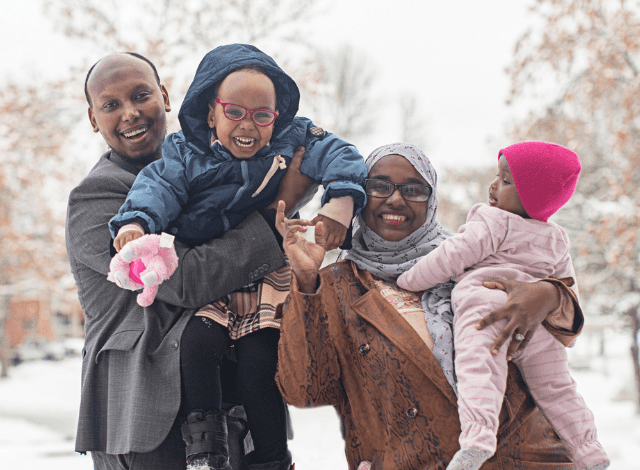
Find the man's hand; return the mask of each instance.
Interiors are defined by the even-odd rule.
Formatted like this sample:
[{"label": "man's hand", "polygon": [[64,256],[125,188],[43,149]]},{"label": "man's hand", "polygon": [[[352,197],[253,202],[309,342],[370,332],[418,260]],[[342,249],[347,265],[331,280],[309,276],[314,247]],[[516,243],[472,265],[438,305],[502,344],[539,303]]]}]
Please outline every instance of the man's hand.
[{"label": "man's hand", "polygon": [[322,215],[318,215],[311,221],[316,225],[321,222],[323,224],[324,248],[328,251],[340,247],[343,243],[345,239],[347,231],[347,227],[336,221],[328,217]]},{"label": "man's hand", "polygon": [[118,253],[126,243],[130,242],[143,236],[144,234],[136,230],[127,230],[123,232],[119,232],[112,244]]},{"label": "man's hand", "polygon": [[305,197],[314,186],[317,186],[312,179],[300,172],[300,168],[305,152],[305,148],[300,145],[296,150],[284,176],[279,184],[278,193],[274,201],[266,207],[269,209],[277,209],[278,201],[283,200],[287,209],[287,216],[293,216],[308,201]]},{"label": "man's hand", "polygon": [[546,318],[550,312],[554,311],[560,304],[560,295],[556,287],[548,282],[528,282],[501,279],[483,282],[484,287],[503,290],[509,295],[506,303],[481,319],[476,325],[477,330],[506,318],[507,323],[491,347],[492,354],[496,355],[501,346],[510,339],[511,341],[507,351],[507,360],[511,359],[515,353],[524,349],[531,339],[536,330]]},{"label": "man's hand", "polygon": [[313,225],[311,221],[296,219],[287,219],[284,214],[286,204],[279,200],[276,218],[276,227],[283,237],[283,248],[298,282],[299,290],[305,293],[312,293],[316,291],[318,275],[319,270],[325,255],[323,231],[323,225],[320,221],[315,227],[315,243],[306,240],[299,232],[306,232],[308,226]]}]

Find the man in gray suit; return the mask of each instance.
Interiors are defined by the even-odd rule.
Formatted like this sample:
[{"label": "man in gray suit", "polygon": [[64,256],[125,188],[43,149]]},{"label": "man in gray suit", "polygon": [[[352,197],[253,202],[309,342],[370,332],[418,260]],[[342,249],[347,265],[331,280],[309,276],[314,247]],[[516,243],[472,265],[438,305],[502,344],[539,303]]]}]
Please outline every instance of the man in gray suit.
[{"label": "man in gray suit", "polygon": [[[165,113],[171,110],[169,97],[152,63],[138,54],[124,53],[105,57],[89,71],[85,85],[89,116],[94,132],[100,132],[110,147],[80,184],[70,193],[66,229],[67,252],[78,290],[78,296],[86,317],[82,372],[82,391],[76,445],[77,452],[91,452],[96,469],[185,469],[185,456],[178,416],[181,396],[180,367],[180,346],[183,329],[196,309],[261,277],[285,264],[278,240],[273,233],[273,222],[266,213],[254,213],[245,221],[219,238],[193,248],[175,243],[180,262],[177,271],[160,286],[155,302],[150,307],[142,308],[136,302],[137,293],[121,289],[106,279],[113,251],[107,222],[116,214],[140,170],[149,163],[162,157],[162,145],[166,131]],[[307,183],[304,176],[289,171],[281,189]]]}]

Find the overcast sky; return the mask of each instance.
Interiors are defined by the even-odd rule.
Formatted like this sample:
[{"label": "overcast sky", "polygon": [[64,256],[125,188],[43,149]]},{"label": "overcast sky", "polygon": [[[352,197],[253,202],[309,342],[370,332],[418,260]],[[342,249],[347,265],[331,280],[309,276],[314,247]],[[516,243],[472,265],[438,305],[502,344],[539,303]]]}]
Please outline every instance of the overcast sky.
[{"label": "overcast sky", "polygon": [[[508,143],[502,139],[505,121],[514,113],[504,105],[509,83],[504,70],[510,61],[516,39],[530,24],[526,8],[531,2],[526,0],[335,0],[337,7],[328,8],[327,16],[321,16],[321,25],[309,29],[313,40],[326,47],[347,42],[368,53],[376,62],[385,96],[393,103],[403,90],[418,95],[430,145],[427,153],[437,167],[459,162],[493,164],[495,152]],[[66,64],[73,52],[61,47],[62,40],[58,39],[38,10],[39,0],[22,0],[3,4],[3,13],[0,17],[0,55],[3,65],[0,78],[43,75],[54,73]],[[384,124],[373,137],[356,143],[364,155],[368,154],[375,146],[399,140],[399,129]],[[499,139],[490,147],[486,144],[488,136]]]},{"label": "overcast sky", "polygon": [[[504,104],[508,88],[508,82],[504,69],[509,64],[517,37],[526,30],[527,0],[402,0],[390,1],[353,0],[342,2],[343,14],[332,14],[335,18],[334,28],[330,31],[319,30],[316,34],[326,34],[327,38],[342,37],[372,54],[378,63],[382,77],[390,91],[403,89],[419,94],[422,110],[428,121],[427,133],[432,144],[429,154],[436,165],[445,164],[453,158],[467,162],[487,160],[486,138],[490,135],[500,136],[509,112]],[[388,134],[380,134],[380,144],[396,137],[391,128]],[[490,161],[494,159],[492,149]]]}]

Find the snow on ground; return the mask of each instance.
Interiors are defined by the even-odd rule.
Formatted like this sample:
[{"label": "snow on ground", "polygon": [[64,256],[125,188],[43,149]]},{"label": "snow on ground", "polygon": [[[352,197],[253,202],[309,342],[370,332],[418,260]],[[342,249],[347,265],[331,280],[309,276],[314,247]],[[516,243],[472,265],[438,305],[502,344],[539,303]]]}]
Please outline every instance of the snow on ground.
[{"label": "snow on ground", "polygon": [[[0,463],[2,468],[64,470],[89,470],[93,468],[91,458],[74,453],[74,437],[79,397],[81,362],[79,358],[70,358],[59,362],[42,361],[22,364],[11,369],[9,379],[0,380]],[[586,332],[570,354],[573,373],[580,391],[595,414],[599,437],[612,461],[611,470],[637,470],[640,466],[640,418],[631,399],[634,393],[630,386],[633,374],[629,351],[629,334],[608,330]],[[309,410],[291,408],[295,437],[290,446],[299,470],[347,469],[337,418],[333,409],[327,407]],[[604,356],[600,356],[601,337],[604,341]]]}]

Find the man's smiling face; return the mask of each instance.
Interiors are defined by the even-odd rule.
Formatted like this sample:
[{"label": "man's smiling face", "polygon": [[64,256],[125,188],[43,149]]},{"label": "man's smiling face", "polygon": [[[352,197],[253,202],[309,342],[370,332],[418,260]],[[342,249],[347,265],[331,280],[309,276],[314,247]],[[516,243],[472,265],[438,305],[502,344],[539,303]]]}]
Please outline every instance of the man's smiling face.
[{"label": "man's smiling face", "polygon": [[117,54],[105,58],[96,65],[88,80],[87,89],[92,105],[89,109],[89,116],[94,132],[100,132],[107,143],[118,154],[134,163],[146,164],[162,157],[162,145],[166,131],[166,112],[171,110],[167,91],[163,85],[159,85],[151,66],[141,59],[125,54]]}]

